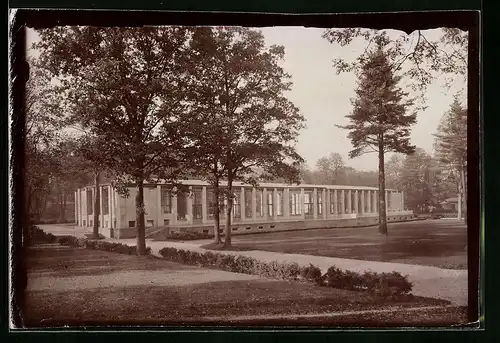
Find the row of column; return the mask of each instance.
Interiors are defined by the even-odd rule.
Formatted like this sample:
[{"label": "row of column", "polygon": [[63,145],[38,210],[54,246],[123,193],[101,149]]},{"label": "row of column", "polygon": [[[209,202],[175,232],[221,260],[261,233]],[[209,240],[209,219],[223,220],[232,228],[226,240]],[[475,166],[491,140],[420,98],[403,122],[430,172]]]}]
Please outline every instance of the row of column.
[{"label": "row of column", "polygon": [[[360,214],[378,212],[377,201],[377,191],[366,190],[342,190],[320,189],[314,188],[312,192],[313,214],[313,219],[327,219],[332,216],[355,213]],[[278,188],[262,188],[261,215],[257,216],[257,188],[251,188],[251,202],[252,216],[249,220],[254,221],[261,219],[267,220],[271,218],[277,221],[279,217],[285,219],[298,218],[305,218],[305,189],[301,187],[299,200],[300,214],[290,215],[290,188],[283,188],[281,204],[278,203]],[[115,222],[120,219],[118,201],[118,195],[111,186],[101,186],[100,217],[100,227],[114,227],[121,226]],[[164,215],[161,200],[161,185],[157,185],[157,207],[156,222],[162,226],[165,217],[173,224],[177,222],[177,195],[171,195],[171,214]],[[88,222],[87,194],[82,194],[88,189],[80,189],[75,192],[75,212],[78,225],[83,225],[83,218]],[[202,186],[201,191],[202,223],[208,223],[210,220],[208,216],[207,186]],[[239,196],[240,216],[240,221],[247,220],[246,214],[245,187],[241,187]],[[186,199],[187,219],[186,224],[193,224],[193,197],[189,195]],[[108,225],[104,225],[103,202],[103,191],[106,187],[108,191],[108,212],[107,217]],[[399,211],[404,211],[404,200],[402,192],[386,191],[385,201],[387,210],[389,198],[393,192],[400,194],[400,202],[397,207]],[[268,193],[272,191],[272,217],[269,213]],[[321,192],[321,212],[319,209],[318,192]],[[365,192],[368,192],[368,201],[365,212]],[[92,193],[92,198],[95,199],[95,189],[91,187]],[[354,192],[354,201],[352,201],[351,192]],[[282,206],[278,212],[278,205]]]},{"label": "row of column", "polygon": [[[119,216],[119,206],[117,206],[118,201],[117,197],[118,195],[110,185],[99,186],[100,190],[100,199],[99,206],[100,204],[99,219],[99,227],[104,228],[104,227],[109,228],[116,227],[116,221]],[[90,188],[78,189],[75,193],[75,220],[78,226],[83,226],[83,220],[85,220],[85,226],[90,226],[90,220],[93,220],[93,212],[92,213],[92,218],[88,218],[89,214],[88,207],[87,191],[90,190],[92,193],[92,203],[89,205],[93,207],[96,195],[95,187]],[[108,210],[106,214],[103,213],[104,202],[103,201],[103,195],[105,189],[108,195],[107,204]],[[107,225],[105,224],[107,219]]]}]

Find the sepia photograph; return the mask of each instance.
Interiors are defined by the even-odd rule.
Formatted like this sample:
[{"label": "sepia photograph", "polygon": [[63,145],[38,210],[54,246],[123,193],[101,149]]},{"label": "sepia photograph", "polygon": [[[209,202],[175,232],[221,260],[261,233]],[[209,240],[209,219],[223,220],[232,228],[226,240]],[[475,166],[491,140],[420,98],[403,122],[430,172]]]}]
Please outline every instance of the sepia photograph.
[{"label": "sepia photograph", "polygon": [[478,115],[479,109],[470,110],[470,33],[462,27],[417,28],[410,31],[359,26],[167,24],[139,25],[54,25],[50,27],[24,26],[26,72],[21,112],[11,111],[11,117],[23,115],[22,166],[22,183],[13,183],[22,199],[22,213],[13,213],[22,227],[20,270],[25,273],[23,289],[17,288],[10,316],[20,318],[14,328],[56,328],[150,326],[328,327],[332,328],[459,327],[470,324],[470,263],[469,238],[472,229],[479,236],[479,222],[469,216],[468,206],[478,207],[476,176],[469,180],[470,160],[470,135],[478,135],[478,127],[468,128],[469,115]]}]

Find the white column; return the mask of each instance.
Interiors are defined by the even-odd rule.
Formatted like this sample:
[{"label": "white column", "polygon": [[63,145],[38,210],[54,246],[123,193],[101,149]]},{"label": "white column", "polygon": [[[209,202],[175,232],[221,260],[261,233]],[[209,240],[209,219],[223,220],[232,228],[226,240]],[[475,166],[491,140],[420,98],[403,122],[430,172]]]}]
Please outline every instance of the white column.
[{"label": "white column", "polygon": [[300,197],[299,202],[300,200],[301,215],[302,219],[305,219],[305,198],[304,193],[305,195],[304,188],[301,188],[300,195]]},{"label": "white column", "polygon": [[[177,222],[177,194],[173,193],[172,192],[171,201],[171,223],[173,223],[173,224]],[[174,192],[176,191],[174,188]]]},{"label": "white column", "polygon": [[257,207],[256,202],[256,195],[257,191],[255,187],[253,187],[252,190],[252,203],[251,201],[252,209],[252,219],[255,221],[257,217],[256,211]]},{"label": "white column", "polygon": [[202,201],[201,199],[202,207],[202,223],[206,223],[208,220],[208,213],[207,208],[208,210],[207,192],[207,188],[208,187],[204,186],[202,188]]},{"label": "white column", "polygon": [[330,200],[331,194],[331,190],[329,189],[327,189],[325,193],[324,205],[324,209],[323,209],[325,214],[324,218],[327,219],[331,217],[331,198]]},{"label": "white column", "polygon": [[273,218],[276,222],[278,219],[278,192],[277,188],[274,188],[273,191]]},{"label": "white column", "polygon": [[112,228],[112,215],[114,211],[113,212],[112,199],[112,187],[110,184],[108,187],[108,228]]},{"label": "white column", "polygon": [[78,191],[75,191],[74,194],[74,210],[75,225],[78,226]]},{"label": "white column", "polygon": [[347,190],[347,210],[348,214],[352,214],[352,199],[351,190]]},{"label": "white column", "polygon": [[389,210],[388,203],[389,196],[389,192],[387,191],[385,191],[385,204],[386,214]]},{"label": "white column", "polygon": [[400,192],[401,196],[401,211],[405,211],[404,199],[404,195],[403,191]]},{"label": "white column", "polygon": [[354,192],[354,211],[357,215],[358,214],[360,213],[359,208],[359,192],[360,191],[356,190]]},{"label": "white column", "polygon": [[313,188],[313,195],[312,193],[313,199],[313,218],[316,219],[318,218],[317,199],[317,189],[315,188]]},{"label": "white column", "polygon": [[243,187],[241,187],[240,192],[240,209],[241,221],[242,221],[246,220],[245,205],[245,188]]},{"label": "white column", "polygon": [[156,227],[159,227],[163,225],[162,218],[162,213],[161,194],[161,185],[157,185],[156,194],[157,211],[156,216]]},{"label": "white column", "polygon": [[360,193],[361,200],[360,201],[361,208],[360,209],[360,213],[362,216],[365,212],[365,191],[363,190],[361,190]]},{"label": "white column", "polygon": [[100,213],[99,214],[99,227],[102,228],[104,227],[103,212],[103,186],[98,186],[100,187],[99,198]]},{"label": "white column", "polygon": [[338,216],[339,212],[338,197],[338,192],[335,188],[335,190],[333,190],[333,212],[334,216]]},{"label": "white column", "polygon": [[267,189],[265,188],[263,188],[261,193],[262,199],[261,197],[262,215],[264,216],[262,216],[264,220],[267,220],[269,216],[268,211],[267,200]]},{"label": "white column", "polygon": [[[116,221],[115,230],[116,228],[120,228],[122,227],[121,218],[121,211],[120,204],[121,198],[117,191],[115,189],[113,193],[113,194],[115,205],[115,215]],[[115,233],[115,238],[116,236],[116,231]]]},{"label": "white column", "polygon": [[327,219],[329,211],[329,207],[327,207],[328,202],[329,204],[329,199],[327,201],[327,192],[329,197],[329,191],[328,193],[326,189],[323,189],[322,192],[322,215],[323,219]]},{"label": "white column", "polygon": [[283,204],[283,215],[284,219],[289,219],[290,217],[290,192],[289,188],[284,188],[283,195],[283,200],[282,198]]},{"label": "white column", "polygon": [[193,187],[191,186],[189,186],[189,193],[188,193],[186,198],[187,208],[187,223],[189,224],[193,224]]}]

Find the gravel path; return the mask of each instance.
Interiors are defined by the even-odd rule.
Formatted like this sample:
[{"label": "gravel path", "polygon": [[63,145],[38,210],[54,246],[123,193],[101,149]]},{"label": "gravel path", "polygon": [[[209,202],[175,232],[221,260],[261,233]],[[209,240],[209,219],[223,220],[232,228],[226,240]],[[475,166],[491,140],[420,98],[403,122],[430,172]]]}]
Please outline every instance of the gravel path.
[{"label": "gravel path", "polygon": [[216,270],[201,269],[193,268],[193,270],[171,271],[167,270],[163,273],[157,270],[153,271],[145,270],[121,271],[114,272],[101,275],[86,275],[80,276],[56,277],[42,273],[30,273],[27,291],[41,291],[48,290],[53,291],[86,290],[92,288],[103,288],[122,287],[126,285],[127,287],[142,286],[146,284],[153,286],[180,286],[223,281],[236,281],[259,280],[266,282],[272,282],[272,280],[264,279],[258,276],[234,273]]},{"label": "gravel path", "polygon": [[[302,266],[306,266],[310,263],[319,267],[324,273],[330,266],[334,265],[342,269],[358,272],[370,271],[379,272],[389,272],[396,271],[408,276],[413,285],[412,295],[434,298],[447,300],[458,306],[463,306],[467,305],[467,270],[458,270],[444,269],[435,267],[396,263],[347,259],[320,256],[297,254],[290,254],[253,250],[251,251],[218,251],[218,253],[236,255],[242,255],[255,258],[262,261],[266,261],[295,262]],[[164,247],[169,247],[200,252],[202,253],[208,251],[200,247],[200,242],[192,242],[154,241],[147,241],[147,245],[150,246],[154,255],[160,256],[159,251]],[[126,244],[135,245],[135,239],[123,239],[119,242]]]}]

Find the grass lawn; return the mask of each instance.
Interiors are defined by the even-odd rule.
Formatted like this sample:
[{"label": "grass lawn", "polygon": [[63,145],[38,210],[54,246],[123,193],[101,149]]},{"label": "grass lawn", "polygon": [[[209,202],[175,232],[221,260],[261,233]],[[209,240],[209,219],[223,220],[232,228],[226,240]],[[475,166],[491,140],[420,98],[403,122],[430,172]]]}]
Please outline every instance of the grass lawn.
[{"label": "grass lawn", "polygon": [[[414,297],[396,301],[375,299],[364,293],[333,289],[295,282],[268,280],[253,276],[206,269],[178,264],[151,257],[139,257],[92,250],[49,246],[41,248],[32,248],[28,255],[28,288],[26,292],[26,322],[29,327],[75,325],[100,325],[113,324],[118,325],[177,324],[264,324],[273,325],[273,318],[268,322],[251,316],[280,316],[308,314],[325,314],[343,311],[402,309],[431,306],[447,306],[447,301]],[[440,317],[435,310],[433,319],[424,311],[405,316],[412,319],[415,325],[446,325],[463,322],[466,318],[461,308],[453,308],[452,312]],[[359,326],[364,323],[359,316],[347,315],[327,319],[319,317],[296,320],[290,319],[288,324],[307,325],[319,324]],[[395,312],[387,312],[368,319],[380,325],[388,324],[386,318],[395,318]]]},{"label": "grass lawn", "polygon": [[233,236],[233,245],[236,250],[260,250],[287,253],[292,253],[355,259],[425,265],[451,269],[467,269],[467,254],[465,247],[467,242],[466,229],[462,222],[451,219],[442,219],[396,223],[391,223],[388,227],[389,234],[387,238],[379,236],[377,227],[349,228],[338,228],[268,233]]}]

